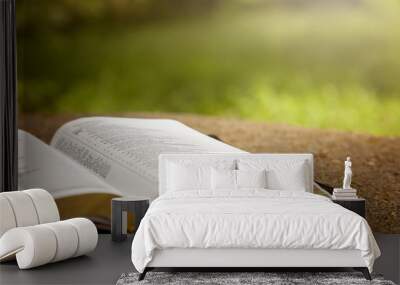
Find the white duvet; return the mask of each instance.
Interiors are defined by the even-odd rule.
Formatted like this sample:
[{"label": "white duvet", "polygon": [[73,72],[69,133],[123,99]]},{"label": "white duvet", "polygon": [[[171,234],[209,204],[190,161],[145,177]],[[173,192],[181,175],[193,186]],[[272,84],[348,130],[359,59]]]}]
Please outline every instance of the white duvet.
[{"label": "white duvet", "polygon": [[367,267],[372,271],[374,261],[380,254],[379,248],[365,219],[321,196],[305,192],[261,190],[236,191],[238,192],[221,193],[218,197],[204,193],[200,195],[197,191],[187,191],[167,193],[154,200],[142,221],[135,235],[132,246],[132,261],[136,269],[141,273],[152,258],[155,249],[176,248],[243,248],[338,249],[359,249]]}]

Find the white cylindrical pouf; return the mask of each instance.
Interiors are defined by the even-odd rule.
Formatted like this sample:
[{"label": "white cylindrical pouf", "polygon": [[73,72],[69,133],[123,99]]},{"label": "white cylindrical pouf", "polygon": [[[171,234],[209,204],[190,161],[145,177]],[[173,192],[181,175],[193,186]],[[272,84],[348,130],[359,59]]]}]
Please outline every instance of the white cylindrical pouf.
[{"label": "white cylindrical pouf", "polygon": [[34,226],[14,228],[5,233],[0,240],[0,258],[3,258],[8,255],[12,255],[16,253],[17,262],[20,269],[26,269],[39,266],[51,262],[56,254],[57,246],[56,236],[51,229],[39,225]]},{"label": "white cylindrical pouf", "polygon": [[15,255],[20,269],[26,269],[42,265],[47,263],[54,262],[85,254],[95,249],[98,239],[97,230],[95,226],[90,220],[83,218],[77,218],[63,221],[26,227],[19,227],[8,230],[0,239],[0,261],[8,260]]},{"label": "white cylindrical pouf", "polygon": [[95,249],[97,245],[98,239],[98,235],[97,230],[94,224],[90,220],[83,218],[74,218],[64,221],[71,224],[77,231],[79,240],[78,244],[78,248],[74,256],[77,256],[85,254]]},{"label": "white cylindrical pouf", "polygon": [[6,232],[10,229],[14,228],[17,226],[13,210],[8,199],[7,199],[1,195],[0,196],[0,237]]},{"label": "white cylindrical pouf", "polygon": [[10,192],[4,192],[0,194],[9,201],[14,213],[17,227],[31,226],[39,223],[38,216],[34,205],[32,200],[30,196],[22,191],[14,191]]},{"label": "white cylindrical pouf", "polygon": [[78,243],[79,239],[78,234],[71,224],[66,221],[57,222],[42,225],[52,230],[56,236],[57,240],[57,252],[52,261],[50,262],[55,262],[72,257],[74,256],[78,248]]},{"label": "white cylindrical pouf", "polygon": [[54,199],[50,193],[42,189],[29,189],[22,192],[29,195],[33,202],[36,209],[37,215],[38,215],[39,223],[40,224],[55,222],[60,220],[58,209]]}]

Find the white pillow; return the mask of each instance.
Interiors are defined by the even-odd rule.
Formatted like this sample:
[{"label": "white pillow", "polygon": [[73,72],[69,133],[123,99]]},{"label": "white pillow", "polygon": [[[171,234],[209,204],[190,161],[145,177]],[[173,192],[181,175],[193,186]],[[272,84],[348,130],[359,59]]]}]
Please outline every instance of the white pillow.
[{"label": "white pillow", "polygon": [[236,175],[237,187],[238,189],[243,188],[267,188],[267,172],[264,168],[263,170],[236,170]]},{"label": "white pillow", "polygon": [[173,163],[169,163],[168,168],[167,187],[168,191],[177,191],[200,190],[207,190],[211,189],[211,167],[203,166],[199,167],[193,166],[187,166]]},{"label": "white pillow", "polygon": [[166,176],[166,192],[173,191],[198,190],[205,190],[210,191],[212,190],[211,183],[211,168],[220,169],[235,169],[236,165],[236,160],[232,159],[217,158],[213,159],[207,158],[201,159],[184,158],[180,159],[175,159],[166,161],[166,170],[165,168]]},{"label": "white pillow", "polygon": [[229,191],[239,190],[242,188],[267,188],[267,183],[266,170],[252,170],[248,171],[244,170],[231,170],[215,169],[213,168],[211,172],[212,189],[215,190],[231,190]]},{"label": "white pillow", "polygon": [[260,159],[238,159],[238,166],[239,170],[260,170],[265,169],[267,172],[267,188],[274,190],[305,191],[308,187],[309,183],[309,173],[308,164],[303,160],[282,160]]},{"label": "white pillow", "polygon": [[215,190],[219,190],[223,189],[228,190],[235,190],[237,185],[236,178],[236,170],[224,169],[217,169],[213,168],[211,172],[212,173],[211,177],[212,185],[212,189]]}]

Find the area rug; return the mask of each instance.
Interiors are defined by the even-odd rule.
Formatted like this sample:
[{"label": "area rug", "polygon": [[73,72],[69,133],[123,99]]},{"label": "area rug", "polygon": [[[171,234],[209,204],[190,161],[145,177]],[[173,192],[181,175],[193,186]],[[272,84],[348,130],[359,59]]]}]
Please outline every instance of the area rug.
[{"label": "area rug", "polygon": [[378,275],[373,275],[373,281],[366,280],[361,273],[357,272],[267,272],[148,272],[144,280],[138,282],[138,273],[134,273],[122,274],[116,284],[119,285],[131,285],[142,284],[140,285],[153,284],[161,285],[168,284],[174,285],[195,284],[211,284],[215,285],[256,284],[278,285],[311,284],[328,284],[326,285],[347,284],[363,284],[396,285],[392,281],[384,280],[382,276]]}]

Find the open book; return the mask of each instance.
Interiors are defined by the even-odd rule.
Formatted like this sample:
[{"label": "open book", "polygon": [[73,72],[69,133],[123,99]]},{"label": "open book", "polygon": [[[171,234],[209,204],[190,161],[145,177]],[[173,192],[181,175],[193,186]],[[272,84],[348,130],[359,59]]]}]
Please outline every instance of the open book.
[{"label": "open book", "polygon": [[175,120],[163,119],[140,119],[101,117],[89,117],[75,120],[67,123],[58,129],[49,146],[30,134],[21,130],[19,132],[19,189],[36,188],[43,188],[50,192],[55,199],[79,195],[104,193],[116,196],[146,196],[154,199],[158,194],[158,156],[162,153],[195,153],[218,152],[242,152],[241,150],[221,142],[199,132]]}]

